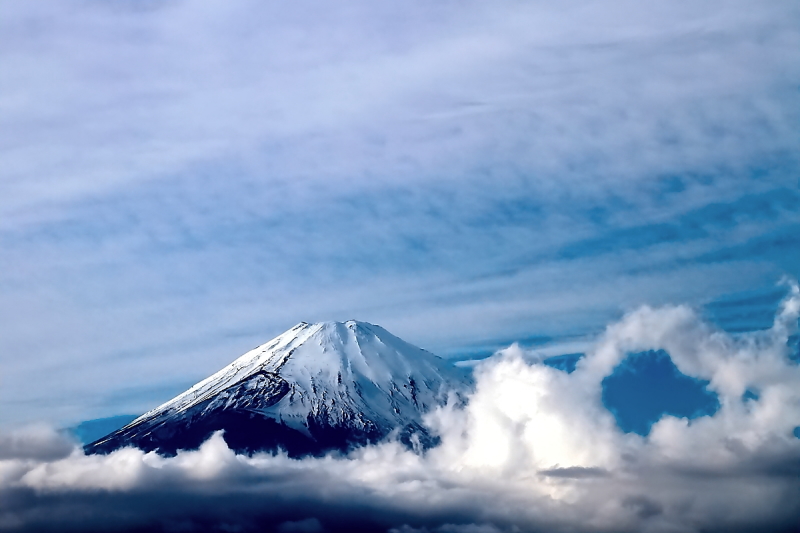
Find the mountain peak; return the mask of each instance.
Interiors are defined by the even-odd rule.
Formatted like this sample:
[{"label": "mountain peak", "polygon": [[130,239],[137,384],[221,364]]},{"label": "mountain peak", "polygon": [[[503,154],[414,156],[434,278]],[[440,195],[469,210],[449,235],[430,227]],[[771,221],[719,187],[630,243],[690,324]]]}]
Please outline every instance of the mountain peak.
[{"label": "mountain peak", "polygon": [[128,444],[169,454],[180,448],[195,448],[213,431],[223,429],[229,446],[240,451],[284,448],[292,454],[319,453],[333,449],[344,450],[354,445],[377,440],[396,430],[429,439],[422,425],[422,415],[445,400],[448,393],[462,391],[470,384],[465,372],[431,353],[405,342],[379,326],[354,320],[343,322],[300,323],[268,342],[246,353],[216,373],[118,431],[87,446],[87,451],[104,453]]},{"label": "mountain peak", "polygon": [[308,329],[317,329],[331,331],[342,328],[369,330],[374,328],[378,328],[384,331],[380,326],[366,322],[351,319],[342,322],[336,321],[323,321],[311,323],[303,321],[299,323],[288,331],[298,331]]}]

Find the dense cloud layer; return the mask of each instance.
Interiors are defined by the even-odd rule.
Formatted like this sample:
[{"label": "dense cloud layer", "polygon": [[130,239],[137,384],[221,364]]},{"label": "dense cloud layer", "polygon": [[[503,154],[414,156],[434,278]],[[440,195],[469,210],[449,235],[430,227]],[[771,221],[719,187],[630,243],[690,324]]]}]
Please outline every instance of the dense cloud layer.
[{"label": "dense cloud layer", "polygon": [[[283,455],[236,456],[217,433],[199,449],[169,459],[127,448],[105,456],[84,456],[79,449],[65,450],[58,434],[28,433],[29,446],[19,447],[20,436],[5,436],[0,443],[0,529],[9,531],[194,530],[303,532],[372,530],[397,532],[612,531],[676,532],[693,531],[793,531],[800,522],[800,441],[793,432],[800,423],[800,368],[789,356],[789,336],[796,334],[800,303],[800,290],[794,283],[770,330],[733,337],[705,323],[688,307],[641,308],[609,327],[571,375],[534,361],[515,344],[476,368],[477,386],[467,406],[450,405],[431,414],[427,423],[443,437],[441,446],[419,455],[391,442],[361,449],[347,456],[292,460]],[[601,400],[601,382],[629,352],[665,349],[682,373],[710,381],[709,388],[718,394],[721,406],[715,415],[689,420],[666,416],[654,425],[648,437],[621,433]]]}]

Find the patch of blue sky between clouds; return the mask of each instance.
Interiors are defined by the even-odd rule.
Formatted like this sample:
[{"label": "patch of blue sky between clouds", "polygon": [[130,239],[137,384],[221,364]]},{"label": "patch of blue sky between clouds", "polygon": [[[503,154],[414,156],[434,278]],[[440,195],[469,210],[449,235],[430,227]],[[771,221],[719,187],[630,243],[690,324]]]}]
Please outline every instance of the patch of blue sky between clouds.
[{"label": "patch of blue sky between clouds", "polygon": [[543,360],[543,363],[554,368],[561,370],[568,373],[572,373],[575,369],[578,362],[585,354],[581,353],[572,353],[570,354],[566,354],[549,357]]},{"label": "patch of blue sky between clouds", "polygon": [[89,444],[122,427],[136,419],[140,415],[119,415],[98,419],[90,420],[82,422],[76,426],[67,430],[72,434],[83,444]]},{"label": "patch of blue sky between clouds", "polygon": [[699,257],[699,261],[710,263],[721,263],[739,260],[757,260],[774,263],[786,272],[796,276],[800,269],[800,223],[782,225],[762,235],[757,235],[739,244],[710,252]]},{"label": "patch of blue sky between clouds", "polygon": [[692,419],[702,416],[712,416],[720,407],[717,395],[706,388],[708,382],[684,375],[676,367],[665,351],[631,354],[608,376],[602,381],[602,400],[607,409],[612,412],[620,428],[626,432],[632,432],[645,436],[649,433],[651,426],[665,415]]},{"label": "patch of blue sky between clouds", "polygon": [[760,397],[760,396],[757,391],[756,391],[752,389],[746,389],[743,395],[742,396],[742,400],[743,402],[752,401],[758,401]]},{"label": "patch of blue sky between clouds", "polygon": [[[757,194],[745,194],[726,203],[712,202],[676,215],[667,221],[622,227],[608,227],[602,236],[569,244],[557,251],[560,258],[573,259],[609,253],[617,253],[629,249],[637,250],[658,245],[712,238],[721,241],[715,246],[723,249],[712,253],[724,256],[729,260],[752,258],[752,251],[739,244],[730,245],[725,242],[725,237],[732,238],[736,235],[727,235],[750,227],[757,232],[751,239],[770,239],[776,225],[786,228],[787,233],[793,232],[795,223],[800,220],[800,191],[786,188],[778,188]],[[775,242],[772,248],[780,250],[782,245],[791,243]],[[707,251],[699,260],[709,260],[710,255]],[[682,261],[692,260],[687,258]]]},{"label": "patch of blue sky between clouds", "polygon": [[[706,303],[702,307],[703,315],[709,320],[728,332],[735,333],[766,329],[772,326],[774,319],[774,311],[785,296],[785,291],[783,287],[775,286],[767,286],[745,291],[739,291],[722,296]],[[789,347],[793,346],[791,338]]]}]

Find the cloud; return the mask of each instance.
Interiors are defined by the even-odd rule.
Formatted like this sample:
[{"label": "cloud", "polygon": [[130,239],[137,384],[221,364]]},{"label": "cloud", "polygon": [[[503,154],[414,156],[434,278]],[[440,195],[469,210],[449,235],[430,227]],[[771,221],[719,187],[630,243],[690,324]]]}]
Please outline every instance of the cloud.
[{"label": "cloud", "polygon": [[69,438],[64,432],[58,432],[45,424],[27,426],[10,432],[0,432],[0,459],[12,458],[42,460],[53,460],[65,457],[71,452],[75,444],[74,439]]},{"label": "cloud", "polygon": [[[466,405],[448,405],[429,414],[426,423],[442,437],[441,445],[419,455],[392,441],[355,450],[348,455],[296,460],[281,454],[234,455],[217,433],[195,451],[183,451],[171,459],[124,448],[106,456],[85,456],[77,449],[65,457],[26,454],[5,438],[0,463],[2,474],[0,524],[8,531],[140,530],[173,531],[327,531],[466,532],[557,531],[603,532],[792,531],[800,518],[800,440],[792,432],[800,423],[800,367],[789,358],[788,338],[797,333],[800,289],[792,282],[770,330],[732,336],[704,322],[688,307],[639,308],[608,327],[570,374],[545,365],[515,345],[476,366],[476,388]],[[629,352],[664,349],[684,374],[708,380],[721,401],[715,415],[687,420],[664,415],[647,437],[621,432],[601,401],[601,382]],[[758,398],[741,399],[745,390],[759,390]],[[52,438],[40,433],[42,443]]]},{"label": "cloud", "polygon": [[283,523],[278,526],[278,533],[290,533],[294,532],[299,533],[315,533],[323,531],[323,528],[319,520],[312,518],[296,521],[288,521]]},{"label": "cloud", "polygon": [[575,479],[598,477],[604,477],[608,475],[607,471],[601,468],[593,467],[568,467],[564,468],[552,468],[538,472],[544,476],[555,477],[571,478]]}]

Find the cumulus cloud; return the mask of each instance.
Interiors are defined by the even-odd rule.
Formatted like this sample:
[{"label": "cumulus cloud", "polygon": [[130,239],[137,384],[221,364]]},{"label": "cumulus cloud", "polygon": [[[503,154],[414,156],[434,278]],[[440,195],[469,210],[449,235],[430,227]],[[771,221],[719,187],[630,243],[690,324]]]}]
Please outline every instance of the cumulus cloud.
[{"label": "cumulus cloud", "polygon": [[[235,455],[217,433],[199,449],[168,458],[124,448],[107,456],[85,456],[77,448],[67,456],[24,453],[11,437],[1,441],[0,527],[10,531],[158,530],[163,531],[374,531],[447,533],[452,532],[571,531],[606,532],[793,531],[800,520],[800,440],[792,432],[800,423],[800,368],[789,356],[788,339],[797,332],[800,296],[797,284],[792,284],[771,329],[735,336],[712,327],[686,306],[642,307],[609,326],[571,374],[543,365],[514,345],[476,367],[476,388],[466,405],[451,404],[429,414],[427,424],[442,437],[441,445],[424,453],[415,453],[392,441],[352,451],[349,455],[295,460],[281,454]],[[719,395],[720,408],[714,415],[688,420],[665,415],[646,437],[622,433],[601,401],[601,382],[631,351],[666,350],[682,373],[710,381],[709,388]],[[758,399],[742,400],[745,390],[758,390]],[[40,432],[42,443],[53,437]]]}]

